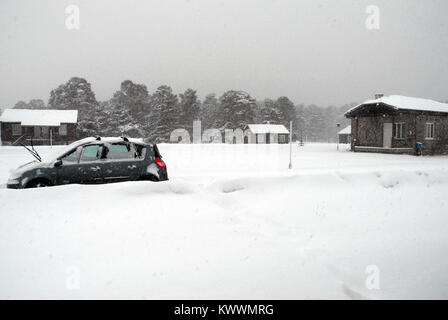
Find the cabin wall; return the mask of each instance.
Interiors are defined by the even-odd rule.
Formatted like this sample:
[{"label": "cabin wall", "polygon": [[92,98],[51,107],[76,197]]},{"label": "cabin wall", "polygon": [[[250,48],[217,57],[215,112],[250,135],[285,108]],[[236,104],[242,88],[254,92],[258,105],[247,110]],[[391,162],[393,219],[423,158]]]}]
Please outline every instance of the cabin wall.
[{"label": "cabin wall", "polygon": [[[416,117],[416,142],[422,142],[422,151],[424,155],[444,155],[448,154],[448,115],[439,115],[421,114]],[[434,123],[434,139],[426,139],[426,123]]]},{"label": "cabin wall", "polygon": [[356,146],[381,147],[383,146],[383,128],[384,118],[380,116],[371,116],[367,117],[362,117],[352,118],[352,149]]},{"label": "cabin wall", "polygon": [[57,126],[48,127],[48,133],[45,132],[43,135],[36,136],[35,126],[22,126],[21,135],[12,135],[12,127],[13,123],[1,123],[1,137],[2,145],[11,145],[18,139],[23,135],[23,139],[33,139],[33,145],[50,145],[50,136],[49,132],[52,131],[52,145],[64,145],[69,144],[77,140],[77,136],[76,132],[77,124],[67,124],[67,135],[59,135],[59,127]]}]

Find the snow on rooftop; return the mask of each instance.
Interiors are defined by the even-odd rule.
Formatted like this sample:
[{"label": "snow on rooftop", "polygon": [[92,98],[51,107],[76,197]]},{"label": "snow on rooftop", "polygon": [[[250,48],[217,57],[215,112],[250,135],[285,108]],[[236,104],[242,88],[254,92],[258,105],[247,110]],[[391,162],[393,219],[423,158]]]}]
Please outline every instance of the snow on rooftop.
[{"label": "snow on rooftop", "polygon": [[439,102],[433,100],[418,98],[409,97],[396,95],[386,96],[375,100],[368,100],[357,106],[349,110],[346,114],[347,114],[364,105],[374,104],[378,104],[382,103],[392,107],[398,110],[412,110],[421,111],[440,112],[444,112],[448,113],[448,104]]},{"label": "snow on rooftop", "polygon": [[269,133],[276,134],[289,134],[289,132],[285,126],[284,125],[272,124],[249,124],[248,126],[251,131],[255,134],[265,134]]},{"label": "snow on rooftop", "polygon": [[340,135],[347,134],[351,134],[351,125],[348,126],[337,133]]},{"label": "snow on rooftop", "polygon": [[77,123],[78,114],[78,110],[41,110],[19,109],[5,109],[0,118],[0,122],[15,122],[21,123],[22,126],[58,126],[62,123]]}]

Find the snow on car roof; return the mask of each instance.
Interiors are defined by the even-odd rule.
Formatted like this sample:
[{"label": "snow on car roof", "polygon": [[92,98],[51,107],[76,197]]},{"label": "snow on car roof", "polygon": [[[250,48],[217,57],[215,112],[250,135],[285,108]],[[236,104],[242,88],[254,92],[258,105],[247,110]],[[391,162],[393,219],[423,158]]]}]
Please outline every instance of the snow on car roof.
[{"label": "snow on car roof", "polygon": [[365,105],[378,104],[384,104],[392,107],[398,110],[402,109],[403,110],[429,111],[432,112],[443,112],[448,113],[448,104],[439,102],[433,100],[418,98],[409,97],[397,95],[393,95],[389,96],[385,96],[375,100],[368,100],[357,106],[349,110],[346,114],[348,114],[360,107]]},{"label": "snow on car roof", "polygon": [[269,133],[278,134],[289,134],[289,132],[287,129],[284,125],[272,124],[249,124],[248,126],[251,131],[255,134],[265,134]]},{"label": "snow on car roof", "polygon": [[337,133],[340,135],[345,134],[351,134],[351,125],[348,126]]},{"label": "snow on car roof", "polygon": [[78,114],[78,110],[41,110],[19,109],[5,109],[0,118],[0,122],[6,122],[21,123],[22,126],[59,126],[63,123],[77,123]]}]

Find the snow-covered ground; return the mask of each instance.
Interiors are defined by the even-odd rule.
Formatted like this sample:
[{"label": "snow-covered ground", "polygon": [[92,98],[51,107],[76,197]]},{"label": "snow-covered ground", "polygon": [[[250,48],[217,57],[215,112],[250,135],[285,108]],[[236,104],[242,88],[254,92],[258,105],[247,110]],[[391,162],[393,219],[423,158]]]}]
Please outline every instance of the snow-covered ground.
[{"label": "snow-covered ground", "polygon": [[[334,299],[448,298],[448,157],[422,157],[350,153],[344,145],[338,153],[332,144],[311,144],[301,148],[294,146],[293,169],[288,171],[289,147],[278,145],[159,145],[168,167],[170,181],[161,183],[141,182],[91,186],[73,185],[41,189],[17,190],[0,189],[0,298],[93,298],[288,299],[315,298]],[[10,170],[33,158],[21,147],[0,147],[0,183],[5,183]],[[379,290],[366,286],[366,282],[380,285]],[[40,147],[40,153],[54,152],[48,147]]]}]

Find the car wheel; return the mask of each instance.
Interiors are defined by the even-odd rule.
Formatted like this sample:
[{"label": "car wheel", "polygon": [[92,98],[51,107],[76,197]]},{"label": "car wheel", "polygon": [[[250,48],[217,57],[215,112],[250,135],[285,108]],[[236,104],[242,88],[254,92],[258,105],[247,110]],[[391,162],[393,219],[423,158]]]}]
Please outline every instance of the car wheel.
[{"label": "car wheel", "polygon": [[147,175],[149,176],[145,176],[139,179],[139,180],[144,181],[151,181],[156,182],[160,181],[156,176],[152,175]]},{"label": "car wheel", "polygon": [[35,180],[28,183],[26,188],[37,188],[48,187],[50,185],[47,181],[43,180]]}]

